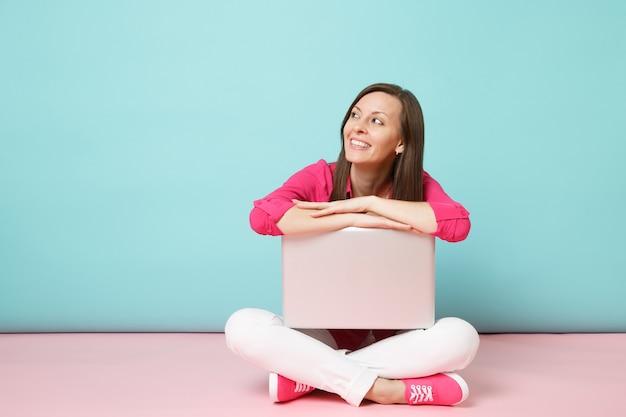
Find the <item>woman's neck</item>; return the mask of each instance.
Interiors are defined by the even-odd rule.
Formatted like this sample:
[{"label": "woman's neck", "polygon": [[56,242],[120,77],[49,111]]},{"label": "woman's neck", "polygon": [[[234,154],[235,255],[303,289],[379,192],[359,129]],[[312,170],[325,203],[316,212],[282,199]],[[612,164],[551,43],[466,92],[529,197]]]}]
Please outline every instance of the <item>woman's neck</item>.
[{"label": "woman's neck", "polygon": [[387,198],[391,190],[390,172],[385,173],[378,170],[370,170],[359,167],[353,164],[350,170],[350,174],[352,197],[357,197],[375,195],[380,197]]}]

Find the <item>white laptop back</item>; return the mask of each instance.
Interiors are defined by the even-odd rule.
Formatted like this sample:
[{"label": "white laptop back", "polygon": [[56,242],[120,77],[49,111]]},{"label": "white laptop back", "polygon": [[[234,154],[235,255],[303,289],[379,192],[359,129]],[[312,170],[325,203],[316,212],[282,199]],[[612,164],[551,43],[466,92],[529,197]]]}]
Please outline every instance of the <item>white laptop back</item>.
[{"label": "white laptop back", "polygon": [[435,242],[432,236],[392,230],[349,227],[338,231],[320,234],[282,237],[283,297],[283,316],[286,326],[294,328],[357,329],[407,329],[426,328],[434,325],[435,307]]}]

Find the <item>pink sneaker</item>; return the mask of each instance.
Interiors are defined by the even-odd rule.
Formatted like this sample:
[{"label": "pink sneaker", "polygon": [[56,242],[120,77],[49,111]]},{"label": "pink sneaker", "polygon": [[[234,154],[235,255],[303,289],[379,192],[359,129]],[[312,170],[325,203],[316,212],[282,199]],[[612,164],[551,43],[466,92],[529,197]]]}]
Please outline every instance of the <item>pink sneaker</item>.
[{"label": "pink sneaker", "polygon": [[452,373],[441,373],[427,377],[412,379],[403,379],[406,388],[405,393],[405,397],[408,403],[412,405],[455,405],[460,403],[466,399],[469,393],[468,387],[466,383],[459,375]]},{"label": "pink sneaker", "polygon": [[275,373],[270,373],[269,378],[269,391],[270,399],[274,402],[283,402],[292,400],[302,396],[315,390],[315,388],[304,384],[298,383]]}]

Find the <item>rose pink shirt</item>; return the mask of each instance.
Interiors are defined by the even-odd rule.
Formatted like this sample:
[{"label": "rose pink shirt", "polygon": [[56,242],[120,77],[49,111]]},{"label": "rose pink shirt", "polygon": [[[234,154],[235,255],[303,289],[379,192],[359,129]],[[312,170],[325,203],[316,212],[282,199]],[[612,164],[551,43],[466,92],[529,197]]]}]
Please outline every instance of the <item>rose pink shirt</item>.
[{"label": "rose pink shirt", "polygon": [[[250,223],[253,230],[260,234],[271,235],[283,235],[276,224],[288,209],[294,206],[293,199],[317,202],[328,202],[332,191],[332,174],[335,164],[321,160],[316,163],[308,166],[291,176],[282,186],[263,198],[255,201],[250,214]],[[423,172],[424,200],[430,204],[435,214],[437,225],[437,229],[432,235],[447,241],[454,242],[464,240],[468,235],[470,228],[469,212],[460,204],[451,199],[436,180],[427,173]],[[350,195],[350,183],[345,191]]]}]

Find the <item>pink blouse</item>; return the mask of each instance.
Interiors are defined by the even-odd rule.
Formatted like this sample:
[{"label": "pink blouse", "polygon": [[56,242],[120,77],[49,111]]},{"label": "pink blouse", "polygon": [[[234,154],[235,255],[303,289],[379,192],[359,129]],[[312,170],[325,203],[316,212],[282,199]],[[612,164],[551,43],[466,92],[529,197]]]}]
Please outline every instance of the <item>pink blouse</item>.
[{"label": "pink blouse", "polygon": [[[260,234],[269,235],[283,235],[276,224],[288,209],[294,206],[292,199],[296,199],[305,201],[324,202],[329,201],[332,190],[332,173],[334,169],[335,163],[328,163],[323,159],[316,163],[308,166],[291,176],[282,186],[263,198],[255,201],[250,214],[250,223],[253,230]],[[437,222],[437,229],[433,235],[447,241],[454,242],[464,240],[468,235],[470,228],[469,212],[460,204],[451,199],[445,192],[439,183],[425,171],[423,175],[424,199],[432,206]],[[346,192],[350,194],[350,183]]]}]

